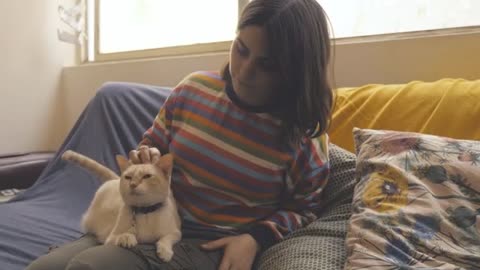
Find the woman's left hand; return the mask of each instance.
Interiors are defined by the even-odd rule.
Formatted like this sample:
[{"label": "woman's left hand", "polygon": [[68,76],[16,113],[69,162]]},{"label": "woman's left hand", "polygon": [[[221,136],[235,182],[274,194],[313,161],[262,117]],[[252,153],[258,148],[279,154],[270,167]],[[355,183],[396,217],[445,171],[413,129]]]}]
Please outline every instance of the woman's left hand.
[{"label": "woman's left hand", "polygon": [[218,270],[251,270],[255,257],[257,253],[260,249],[260,247],[256,240],[249,234],[242,234],[240,235],[221,238],[217,240],[209,242],[200,246],[206,250],[215,250],[220,248],[224,248],[224,254]]}]

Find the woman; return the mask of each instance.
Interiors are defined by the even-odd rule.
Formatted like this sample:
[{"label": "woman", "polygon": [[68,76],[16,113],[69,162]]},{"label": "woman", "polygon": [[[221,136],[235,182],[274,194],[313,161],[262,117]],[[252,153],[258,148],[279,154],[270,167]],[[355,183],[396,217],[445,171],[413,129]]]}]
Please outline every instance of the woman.
[{"label": "woman", "polygon": [[329,169],[326,132],[332,108],[332,91],[326,78],[330,54],[330,45],[327,20],[323,10],[315,0],[253,0],[244,8],[238,24],[237,36],[232,44],[229,62],[221,72],[197,72],[189,75],[175,88],[161,109],[151,128],[147,130],[138,149],[130,152],[130,158],[133,163],[149,162],[161,153],[171,152],[175,159],[175,168],[172,177],[172,188],[183,220],[182,239],[174,248],[174,256],[169,263],[162,262],[156,255],[154,245],[140,245],[132,249],[98,244],[93,236],[88,235],[35,260],[28,269],[251,269],[257,256],[291,232],[313,221],[320,205],[320,195],[327,181]]}]

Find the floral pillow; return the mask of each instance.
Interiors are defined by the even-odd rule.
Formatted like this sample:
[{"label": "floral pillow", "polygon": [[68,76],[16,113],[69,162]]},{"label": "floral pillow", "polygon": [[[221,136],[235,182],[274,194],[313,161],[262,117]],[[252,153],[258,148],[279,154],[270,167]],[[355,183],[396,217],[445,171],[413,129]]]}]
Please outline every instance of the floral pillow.
[{"label": "floral pillow", "polygon": [[348,254],[345,269],[480,269],[480,141],[459,140],[416,133],[359,129],[354,129],[354,134],[357,156],[357,173],[358,183],[355,188],[353,202],[353,214],[350,220],[346,243]]}]

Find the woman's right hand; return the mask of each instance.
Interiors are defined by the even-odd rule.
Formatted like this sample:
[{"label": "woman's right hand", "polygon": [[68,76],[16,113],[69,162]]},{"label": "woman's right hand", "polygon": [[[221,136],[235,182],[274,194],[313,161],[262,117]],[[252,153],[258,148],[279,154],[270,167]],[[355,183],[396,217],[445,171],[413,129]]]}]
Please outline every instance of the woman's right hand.
[{"label": "woman's right hand", "polygon": [[145,145],[141,145],[137,150],[131,150],[129,153],[129,157],[130,161],[134,164],[146,164],[155,162],[161,155],[160,151],[157,148],[153,147],[149,147]]}]

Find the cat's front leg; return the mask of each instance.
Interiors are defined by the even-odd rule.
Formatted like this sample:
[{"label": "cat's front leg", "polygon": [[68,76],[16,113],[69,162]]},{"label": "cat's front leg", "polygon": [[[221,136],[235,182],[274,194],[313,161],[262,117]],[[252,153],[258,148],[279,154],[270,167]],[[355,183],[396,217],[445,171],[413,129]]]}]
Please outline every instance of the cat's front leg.
[{"label": "cat's front leg", "polygon": [[167,262],[171,260],[173,256],[173,245],[180,240],[181,236],[181,232],[180,231],[176,231],[166,235],[156,242],[156,252],[158,257],[164,261]]},{"label": "cat's front leg", "polygon": [[136,246],[138,243],[135,233],[135,228],[133,222],[133,214],[128,207],[124,206],[120,211],[117,217],[117,220],[115,225],[107,239],[105,243],[123,247],[126,248],[130,248]]},{"label": "cat's front leg", "polygon": [[131,248],[137,245],[138,243],[138,242],[135,235],[131,233],[124,233],[117,236],[115,241],[115,245],[120,246],[126,248]]},{"label": "cat's front leg", "polygon": [[118,246],[126,248],[130,248],[135,246],[139,243],[138,242],[135,235],[131,233],[125,233],[118,235],[114,235],[112,234],[106,239],[105,244],[115,245]]}]

